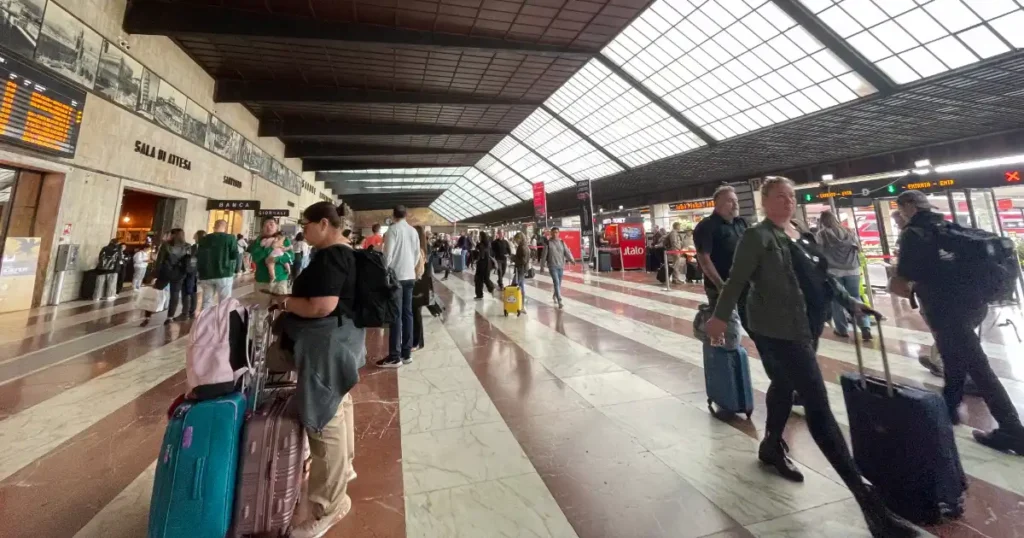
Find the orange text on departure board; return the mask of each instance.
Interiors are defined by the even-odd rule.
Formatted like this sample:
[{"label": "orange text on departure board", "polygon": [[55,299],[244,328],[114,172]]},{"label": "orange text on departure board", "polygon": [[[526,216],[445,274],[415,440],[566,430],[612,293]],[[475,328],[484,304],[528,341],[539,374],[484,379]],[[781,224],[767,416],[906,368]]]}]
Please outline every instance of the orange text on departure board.
[{"label": "orange text on departure board", "polygon": [[33,91],[30,100],[30,108],[28,112],[22,140],[31,143],[59,151],[66,149],[64,145],[67,141],[75,118],[76,111],[72,107]]},{"label": "orange text on departure board", "polygon": [[9,122],[15,96],[18,86],[15,82],[8,80],[5,86],[3,95],[0,99],[0,134],[6,134],[7,129]]}]

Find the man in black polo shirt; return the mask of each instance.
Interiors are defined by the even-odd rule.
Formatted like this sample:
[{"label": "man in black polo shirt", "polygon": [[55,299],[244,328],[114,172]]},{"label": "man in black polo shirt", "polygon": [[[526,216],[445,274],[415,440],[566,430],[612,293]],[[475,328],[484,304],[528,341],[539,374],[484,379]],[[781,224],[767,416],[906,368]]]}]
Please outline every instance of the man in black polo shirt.
[{"label": "man in black polo shirt", "polygon": [[[716,190],[713,197],[715,208],[713,214],[699,222],[693,231],[697,259],[704,274],[704,284],[709,303],[714,308],[721,288],[729,276],[736,247],[747,226],[746,220],[739,216],[739,202],[733,187],[725,185]],[[743,326],[747,327],[746,308],[746,290],[738,302],[738,309]]]}]

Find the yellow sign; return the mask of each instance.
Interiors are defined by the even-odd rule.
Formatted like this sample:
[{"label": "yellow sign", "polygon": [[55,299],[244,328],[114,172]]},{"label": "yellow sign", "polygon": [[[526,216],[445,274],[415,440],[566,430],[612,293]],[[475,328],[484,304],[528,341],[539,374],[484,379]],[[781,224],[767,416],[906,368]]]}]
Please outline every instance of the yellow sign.
[{"label": "yellow sign", "polygon": [[5,242],[2,261],[0,259],[0,312],[7,312],[30,309],[32,304],[41,243],[41,238],[35,237],[8,237]]}]

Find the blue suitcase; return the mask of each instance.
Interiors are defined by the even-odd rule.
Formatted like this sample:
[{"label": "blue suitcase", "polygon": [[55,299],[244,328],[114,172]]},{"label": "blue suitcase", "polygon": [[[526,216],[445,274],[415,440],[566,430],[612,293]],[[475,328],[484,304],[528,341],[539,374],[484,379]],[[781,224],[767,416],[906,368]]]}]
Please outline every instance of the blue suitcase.
[{"label": "blue suitcase", "polygon": [[709,410],[715,415],[715,406],[724,411],[732,413],[744,413],[749,421],[754,406],[748,356],[742,345],[732,349],[711,346],[706,340],[703,345],[703,362]]},{"label": "blue suitcase", "polygon": [[157,464],[149,517],[148,538],[224,538],[229,529],[232,517],[241,432],[246,410],[245,399],[239,392],[218,398],[197,402],[184,402],[176,407],[166,429]]},{"label": "blue suitcase", "polygon": [[467,262],[467,251],[460,249],[456,250],[458,251],[453,251],[453,263],[452,272],[461,272],[465,270]]},{"label": "blue suitcase", "polygon": [[885,379],[864,375],[863,362],[858,336],[854,333],[859,373],[844,373],[840,379],[848,414],[854,458],[863,476],[873,484],[890,510],[914,523],[925,525],[935,524],[947,518],[956,518],[963,514],[966,488],[966,479],[955,442],[952,424],[943,397],[934,392],[892,383],[882,332],[882,326],[880,322],[877,326],[884,367]]}]

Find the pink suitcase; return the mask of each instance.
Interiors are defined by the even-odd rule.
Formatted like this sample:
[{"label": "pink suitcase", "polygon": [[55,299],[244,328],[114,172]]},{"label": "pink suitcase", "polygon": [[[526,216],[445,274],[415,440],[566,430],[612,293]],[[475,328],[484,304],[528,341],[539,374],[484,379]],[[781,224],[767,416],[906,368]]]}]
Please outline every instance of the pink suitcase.
[{"label": "pink suitcase", "polygon": [[284,389],[267,393],[255,412],[247,419],[243,431],[232,532],[230,536],[238,538],[251,536],[274,537],[285,535],[291,522],[293,513],[299,499],[303,472],[302,452],[305,440],[303,429],[291,401],[295,394],[294,390]]}]

